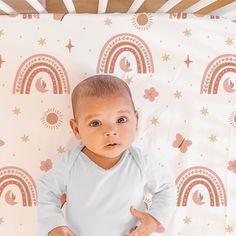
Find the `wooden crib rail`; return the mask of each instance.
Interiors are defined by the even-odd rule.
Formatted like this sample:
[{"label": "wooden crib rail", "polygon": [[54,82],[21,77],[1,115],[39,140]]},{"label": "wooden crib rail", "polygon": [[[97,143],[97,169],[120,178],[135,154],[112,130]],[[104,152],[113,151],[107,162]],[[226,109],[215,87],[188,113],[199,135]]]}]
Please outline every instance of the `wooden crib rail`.
[{"label": "wooden crib rail", "polygon": [[0,14],[2,15],[6,14],[29,13],[92,13],[96,14],[101,13],[113,13],[117,12],[122,13],[140,13],[144,12],[151,13],[157,12],[170,13],[178,13],[183,12],[204,15],[211,15],[222,16],[231,19],[232,21],[236,21],[236,0],[0,0]]}]

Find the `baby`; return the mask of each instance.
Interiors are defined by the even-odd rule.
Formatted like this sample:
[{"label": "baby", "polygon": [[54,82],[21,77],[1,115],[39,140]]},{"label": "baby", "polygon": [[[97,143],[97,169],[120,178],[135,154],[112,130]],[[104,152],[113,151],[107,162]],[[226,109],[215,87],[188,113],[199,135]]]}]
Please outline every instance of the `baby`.
[{"label": "baby", "polygon": [[[129,87],[123,80],[111,75],[95,75],[84,80],[75,87],[72,94],[73,119],[69,122],[75,136],[82,144],[64,154],[54,162],[53,167],[38,180],[38,218],[39,236],[139,236],[147,236],[154,232],[163,232],[166,227],[175,205],[176,195],[176,190],[174,182],[170,175],[159,166],[154,156],[141,155],[140,150],[132,145],[136,137],[138,126],[138,115],[134,105]],[[152,195],[152,204],[147,210],[143,200],[146,187]],[[65,216],[62,211],[60,197],[66,192],[67,193]]]}]

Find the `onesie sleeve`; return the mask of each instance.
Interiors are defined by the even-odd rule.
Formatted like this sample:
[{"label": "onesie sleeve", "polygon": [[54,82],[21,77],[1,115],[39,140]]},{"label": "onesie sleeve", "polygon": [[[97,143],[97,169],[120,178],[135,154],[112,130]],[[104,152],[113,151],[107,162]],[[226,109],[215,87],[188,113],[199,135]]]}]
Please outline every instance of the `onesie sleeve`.
[{"label": "onesie sleeve", "polygon": [[152,196],[152,203],[148,212],[151,215],[160,222],[162,226],[166,229],[170,219],[174,211],[176,206],[176,202],[177,194],[176,187],[173,175],[172,176],[170,169],[166,165],[162,165],[150,155],[145,155],[144,158],[145,165],[146,183],[147,187],[149,191]]},{"label": "onesie sleeve", "polygon": [[66,192],[66,177],[68,166],[68,159],[69,157],[67,153],[65,153],[56,160],[53,164],[53,168],[46,172],[43,176],[39,178],[37,186],[37,193],[38,197],[37,206],[38,235],[39,236],[47,236],[49,231],[50,231],[56,227],[61,226],[66,226],[66,222],[63,215],[61,208],[61,203],[60,199],[63,193]]}]

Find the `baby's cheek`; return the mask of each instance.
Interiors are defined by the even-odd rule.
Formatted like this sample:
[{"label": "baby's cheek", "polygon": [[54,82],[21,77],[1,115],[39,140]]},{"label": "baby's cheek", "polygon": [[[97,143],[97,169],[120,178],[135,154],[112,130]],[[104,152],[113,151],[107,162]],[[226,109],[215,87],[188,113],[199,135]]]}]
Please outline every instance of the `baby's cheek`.
[{"label": "baby's cheek", "polygon": [[135,132],[136,132],[136,126],[133,122],[133,124],[128,125],[130,126],[125,127],[124,131],[127,132],[129,133],[127,134],[131,134]]}]

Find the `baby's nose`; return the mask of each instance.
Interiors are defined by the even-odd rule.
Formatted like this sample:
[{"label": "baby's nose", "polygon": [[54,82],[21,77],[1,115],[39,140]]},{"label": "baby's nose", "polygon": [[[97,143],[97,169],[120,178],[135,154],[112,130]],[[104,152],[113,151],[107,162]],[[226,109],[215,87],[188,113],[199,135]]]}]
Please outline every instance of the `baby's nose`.
[{"label": "baby's nose", "polygon": [[107,137],[110,136],[117,135],[117,132],[116,131],[113,131],[109,132],[105,132],[105,136]]},{"label": "baby's nose", "polygon": [[113,130],[114,131],[106,131],[105,134],[106,137],[111,136],[119,135],[118,134],[118,132]]}]

